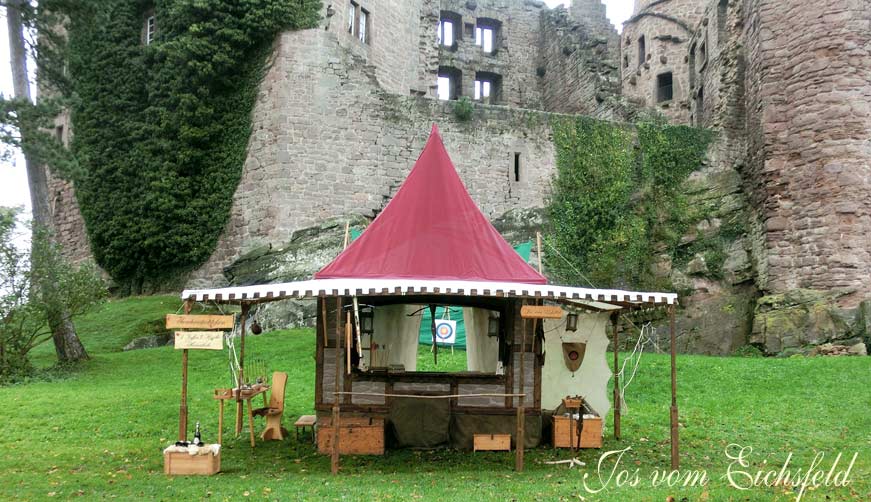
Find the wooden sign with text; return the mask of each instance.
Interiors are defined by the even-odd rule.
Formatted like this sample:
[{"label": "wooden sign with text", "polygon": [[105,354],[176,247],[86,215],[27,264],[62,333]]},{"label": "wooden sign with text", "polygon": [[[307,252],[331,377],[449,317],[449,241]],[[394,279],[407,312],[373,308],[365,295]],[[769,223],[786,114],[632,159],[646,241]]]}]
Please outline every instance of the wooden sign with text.
[{"label": "wooden sign with text", "polygon": [[233,329],[235,322],[234,315],[188,315],[166,314],[166,329]]},{"label": "wooden sign with text", "polygon": [[175,349],[221,350],[223,349],[223,342],[224,332],[220,331],[177,331],[175,334]]},{"label": "wooden sign with text", "polygon": [[557,306],[548,306],[524,305],[521,309],[521,317],[525,319],[559,319],[562,317],[563,313],[562,309]]}]

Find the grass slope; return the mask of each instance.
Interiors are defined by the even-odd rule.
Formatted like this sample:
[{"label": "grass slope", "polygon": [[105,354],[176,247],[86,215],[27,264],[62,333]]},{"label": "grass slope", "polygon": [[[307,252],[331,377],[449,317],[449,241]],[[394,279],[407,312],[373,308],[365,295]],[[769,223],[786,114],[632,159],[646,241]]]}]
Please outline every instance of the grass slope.
[{"label": "grass slope", "polygon": [[[67,379],[0,388],[0,500],[37,500],[72,497],[134,499],[199,499],[234,500],[246,497],[273,500],[577,500],[664,501],[669,494],[689,500],[796,500],[794,493],[781,487],[737,491],[721,479],[729,463],[722,451],[730,442],[754,447],[751,469],[779,467],[792,451],[792,466],[806,468],[817,451],[826,452],[825,467],[836,452],[860,452],[846,488],[821,488],[806,494],[802,500],[869,500],[871,496],[871,394],[868,358],[752,359],[679,356],[679,399],[682,427],[682,468],[706,469],[711,480],[707,488],[651,488],[651,473],[668,466],[669,360],[664,356],[647,354],[627,396],[630,412],[623,420],[624,439],[616,442],[607,430],[604,450],[583,450],[577,456],[588,464],[583,470],[543,464],[547,460],[570,458],[569,452],[543,448],[528,451],[525,473],[513,473],[513,453],[393,450],[383,457],[343,457],[341,476],[331,477],[328,458],[316,454],[308,440],[261,443],[252,451],[245,438],[232,438],[227,427],[222,462],[223,472],[215,477],[170,478],[163,475],[161,451],[177,434],[181,354],[171,348],[119,352],[139,328],[179,308],[174,297],[149,297],[110,302],[79,323],[79,330],[93,359]],[[285,425],[298,415],[313,412],[314,336],[312,330],[285,330],[250,338],[247,353],[289,373]],[[217,405],[210,397],[211,389],[228,385],[224,352],[198,351],[191,354],[190,421],[202,420],[206,441],[216,437]],[[642,476],[637,486],[610,487],[596,495],[583,491],[582,476],[590,472],[589,484],[596,488],[595,466],[603,452],[631,446],[620,464]],[[38,359],[48,362],[51,352],[48,346]]]}]

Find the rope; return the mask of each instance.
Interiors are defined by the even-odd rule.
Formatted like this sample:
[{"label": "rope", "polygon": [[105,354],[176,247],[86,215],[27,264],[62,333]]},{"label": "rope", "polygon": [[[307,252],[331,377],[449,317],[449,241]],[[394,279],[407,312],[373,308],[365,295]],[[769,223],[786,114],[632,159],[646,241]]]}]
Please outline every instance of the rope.
[{"label": "rope", "polygon": [[566,258],[562,254],[559,250],[549,243],[547,239],[543,239],[545,245],[549,247],[567,264],[584,280],[594,289],[597,287],[578,269]]},{"label": "rope", "polygon": [[[623,382],[619,390],[619,395],[621,407],[621,411],[625,410],[624,414],[628,414],[628,407],[625,401],[625,393],[629,385],[633,380],[639,369],[644,347],[648,342],[655,346],[655,344],[650,336],[645,334],[655,330],[649,322],[642,326],[638,337],[632,351],[629,356],[624,360],[618,375]],[[625,376],[626,372],[627,364],[631,364],[631,372],[628,377]]]},{"label": "rope", "polygon": [[472,394],[435,395],[394,394],[366,392],[333,392],[334,395],[368,396],[387,397],[417,398],[424,399],[441,399],[452,398],[475,397],[525,397],[526,394],[500,394],[494,393]]}]

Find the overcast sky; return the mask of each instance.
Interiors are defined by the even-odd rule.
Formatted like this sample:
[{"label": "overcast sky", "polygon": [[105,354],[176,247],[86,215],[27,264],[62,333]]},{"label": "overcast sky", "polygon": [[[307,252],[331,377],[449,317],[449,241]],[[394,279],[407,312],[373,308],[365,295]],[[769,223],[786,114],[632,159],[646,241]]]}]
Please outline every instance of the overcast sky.
[{"label": "overcast sky", "polygon": [[[12,162],[0,162],[0,206],[25,206],[29,212],[30,205],[26,174],[24,168],[23,161],[20,157]],[[10,96],[12,92],[11,74],[9,64],[8,37],[6,27],[5,10],[0,15],[0,66],[0,91],[5,96]],[[604,0],[610,21],[620,30],[623,22],[631,15],[634,2],[633,0]],[[561,4],[568,5],[570,0],[544,0],[548,6],[553,7]]]}]

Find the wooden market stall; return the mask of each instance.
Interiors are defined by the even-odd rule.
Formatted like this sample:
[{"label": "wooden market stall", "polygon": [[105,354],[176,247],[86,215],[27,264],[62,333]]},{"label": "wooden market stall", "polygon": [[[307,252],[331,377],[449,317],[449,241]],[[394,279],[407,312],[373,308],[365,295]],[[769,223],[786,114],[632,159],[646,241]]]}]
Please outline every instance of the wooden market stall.
[{"label": "wooden market stall", "polygon": [[[317,301],[315,408],[318,419],[318,443],[322,452],[332,454],[335,473],[340,453],[382,453],[388,442],[400,446],[431,446],[444,443],[462,449],[503,448],[509,438],[517,453],[516,469],[522,469],[524,448],[540,444],[545,411],[556,407],[548,388],[569,389],[547,365],[562,364],[562,354],[549,354],[545,347],[558,347],[564,336],[586,330],[590,341],[601,330],[599,352],[580,350],[580,361],[565,361],[572,378],[579,366],[601,364],[605,371],[606,328],[617,348],[620,314],[632,310],[666,308],[671,318],[672,386],[671,421],[672,467],[678,466],[678,444],[674,331],[675,295],[552,285],[513,250],[475,205],[455,170],[435,126],[422,154],[396,195],[363,234],[310,280],[289,283],[184,291],[182,298],[187,301],[241,304],[243,320],[253,305],[272,301],[309,298]],[[429,310],[433,342],[438,340],[434,310],[440,306],[461,307],[467,328],[467,370],[458,372],[417,371],[417,345],[422,311]],[[599,393],[606,406],[607,375],[584,392]],[[620,399],[614,396],[614,433],[620,436]],[[578,329],[578,317],[588,318],[591,328]],[[588,337],[561,345],[583,347]],[[619,361],[615,350],[613,363],[616,381]],[[433,343],[433,358],[438,361],[438,343]]]}]

